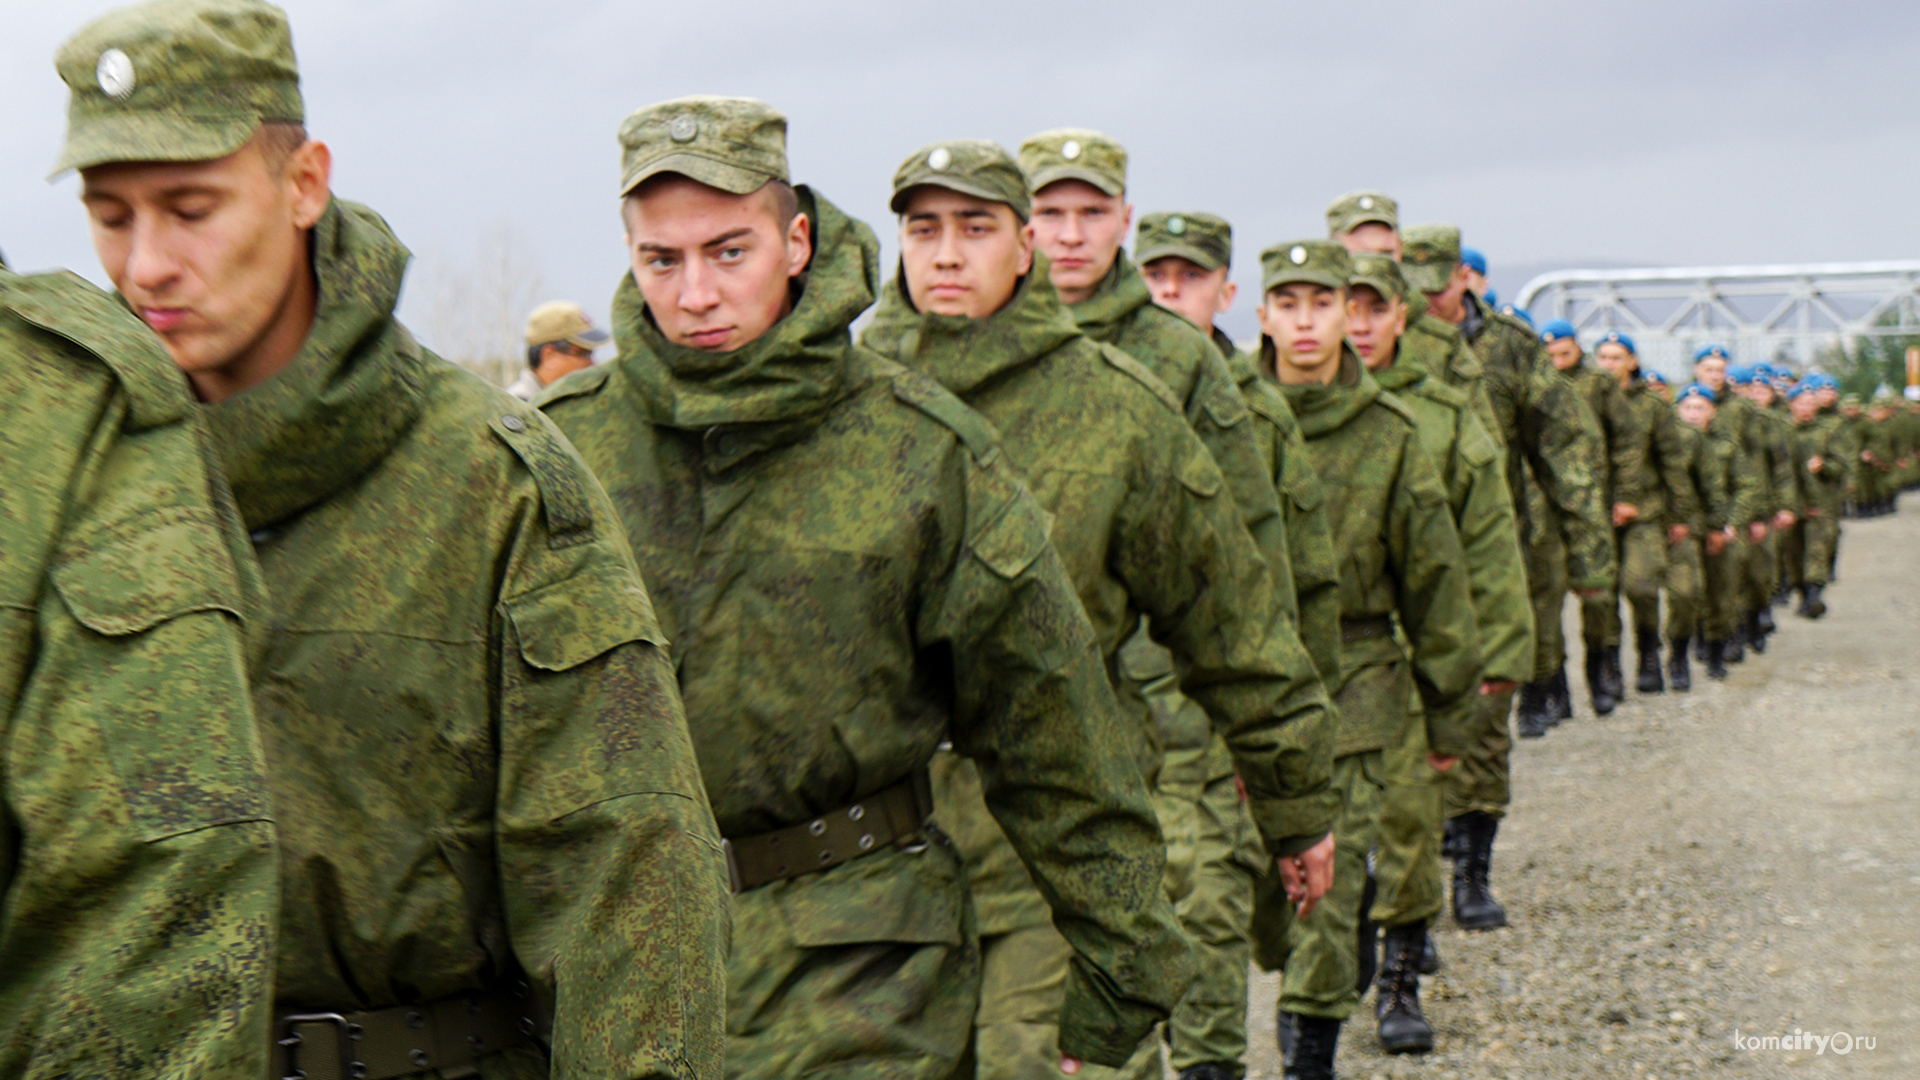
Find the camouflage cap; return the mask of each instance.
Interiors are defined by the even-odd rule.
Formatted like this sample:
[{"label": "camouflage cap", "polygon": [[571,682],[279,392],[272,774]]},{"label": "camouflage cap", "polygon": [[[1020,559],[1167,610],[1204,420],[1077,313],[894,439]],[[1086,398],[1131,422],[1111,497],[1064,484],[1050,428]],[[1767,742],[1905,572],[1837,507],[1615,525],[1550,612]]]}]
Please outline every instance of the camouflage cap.
[{"label": "camouflage cap", "polygon": [[1862,397],[1857,393],[1849,392],[1842,395],[1840,399],[1840,404],[1845,405],[1858,406],[1862,404]]},{"label": "camouflage cap", "polygon": [[985,140],[962,139],[938,142],[917,150],[902,163],[895,173],[890,207],[896,214],[904,212],[912,189],[921,186],[936,186],[988,201],[1007,204],[1023,222],[1031,217],[1031,200],[1024,173],[1010,153],[996,143]]},{"label": "camouflage cap", "polygon": [[217,160],[235,152],[247,143],[264,122],[303,123],[304,110],[288,21],[282,9],[259,0],[157,0],[108,13],[86,26],[62,46],[55,57],[57,72],[70,89],[68,129],[53,175],[112,162]]},{"label": "camouflage cap", "polygon": [[1455,268],[1461,261],[1461,235],[1458,226],[1439,224],[1410,226],[1403,233],[1402,271],[1410,287],[1427,294],[1443,292]]},{"label": "camouflage cap", "polygon": [[1341,196],[1327,207],[1326,216],[1330,236],[1339,237],[1364,223],[1377,222],[1398,230],[1397,203],[1392,197],[1377,191],[1356,191]]},{"label": "camouflage cap", "polygon": [[1352,254],[1351,259],[1352,267],[1348,280],[1350,286],[1367,285],[1385,297],[1405,301],[1408,288],[1398,262],[1386,254],[1368,252]]},{"label": "camouflage cap", "polygon": [[1209,271],[1228,267],[1231,261],[1232,235],[1230,223],[1217,216],[1200,212],[1162,213],[1147,214],[1140,221],[1136,232],[1135,261],[1142,266],[1156,259],[1171,256],[1183,258]]},{"label": "camouflage cap", "polygon": [[1091,184],[1109,196],[1119,196],[1125,193],[1128,157],[1124,148],[1103,133],[1087,129],[1061,128],[1040,133],[1027,138],[1019,147],[1018,160],[1028,178],[1029,190],[1036,193],[1049,185],[1062,180],[1080,180]]},{"label": "camouflage cap", "polygon": [[1261,253],[1263,293],[1285,284],[1308,283],[1338,289],[1345,289],[1352,274],[1352,259],[1344,246],[1335,241],[1323,239],[1303,239],[1274,245]]},{"label": "camouflage cap", "polygon": [[752,193],[772,180],[789,181],[786,147],[786,117],[758,99],[703,96],[684,97],[643,107],[628,115],[618,131],[623,154],[620,193],[624,197],[645,180],[662,173],[675,173],[737,196]]}]

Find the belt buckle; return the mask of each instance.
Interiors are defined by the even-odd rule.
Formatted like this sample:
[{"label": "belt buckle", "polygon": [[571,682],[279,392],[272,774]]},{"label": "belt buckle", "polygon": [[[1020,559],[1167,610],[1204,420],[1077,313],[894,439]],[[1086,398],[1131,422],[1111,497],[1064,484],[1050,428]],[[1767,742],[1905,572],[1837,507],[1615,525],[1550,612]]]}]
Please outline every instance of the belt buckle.
[{"label": "belt buckle", "polygon": [[339,1059],[344,1075],[354,1078],[365,1077],[368,1068],[353,1055],[353,1044],[359,1037],[358,1025],[351,1024],[341,1013],[328,1013],[285,1014],[276,1021],[276,1044],[282,1049],[288,1071],[280,1080],[306,1080],[307,1074],[297,1067],[297,1052],[305,1038],[293,1029],[297,1024],[333,1024],[337,1035]]}]

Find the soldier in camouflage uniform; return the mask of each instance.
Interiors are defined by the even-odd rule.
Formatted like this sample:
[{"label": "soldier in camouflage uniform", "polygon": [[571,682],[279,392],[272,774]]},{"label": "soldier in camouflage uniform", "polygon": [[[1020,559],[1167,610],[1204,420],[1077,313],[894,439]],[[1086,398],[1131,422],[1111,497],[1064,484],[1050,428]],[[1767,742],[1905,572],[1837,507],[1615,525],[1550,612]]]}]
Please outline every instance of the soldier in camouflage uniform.
[{"label": "soldier in camouflage uniform", "polygon": [[[1407,286],[1396,262],[1387,254],[1355,254],[1349,285],[1349,340],[1375,381],[1402,401],[1414,415],[1425,451],[1439,469],[1466,557],[1483,668],[1480,697],[1507,696],[1532,673],[1533,618],[1500,444],[1481,425],[1464,394],[1433,377],[1412,354],[1403,356]],[[1384,931],[1386,946],[1377,984],[1376,1013],[1382,1045],[1390,1052],[1426,1052],[1434,1036],[1419,1007],[1418,984],[1426,927],[1444,909],[1444,877],[1441,870],[1442,774],[1428,764],[1424,724],[1408,723],[1404,740],[1387,749],[1385,790],[1374,870],[1378,896],[1369,915]],[[1511,744],[1504,713],[1475,709],[1471,739],[1480,753],[1466,755],[1449,771],[1482,770],[1463,789],[1505,788],[1506,768],[1484,769],[1484,760],[1504,764]],[[1496,790],[1490,797],[1504,806],[1506,794]],[[1362,950],[1371,950],[1371,942],[1363,935]],[[1416,720],[1421,702],[1412,701]]]},{"label": "soldier in camouflage uniform", "polygon": [[1897,400],[1883,387],[1870,401],[1856,428],[1856,440],[1860,449],[1858,474],[1859,499],[1864,517],[1882,516],[1895,512],[1899,489],[1898,478],[1901,450],[1898,434],[1892,422]]},{"label": "soldier in camouflage uniform", "polygon": [[1682,393],[1676,407],[1683,420],[1705,433],[1703,454],[1711,485],[1723,492],[1724,524],[1709,519],[1702,560],[1703,615],[1700,630],[1707,675],[1715,679],[1725,679],[1729,637],[1737,630],[1741,614],[1739,584],[1742,579],[1745,550],[1738,539],[1746,524],[1755,521],[1766,496],[1763,478],[1746,457],[1734,422],[1727,420],[1710,388],[1703,383],[1692,384],[1708,393]]},{"label": "soldier in camouflage uniform", "polygon": [[192,398],[171,359],[123,306],[71,274],[17,276],[0,267],[0,394],[17,411],[0,440],[11,477],[0,493],[0,803],[0,1076],[178,1076],[258,1080],[267,1070],[278,872],[264,766],[247,690],[248,641],[241,623],[261,614],[258,572],[224,486],[219,486]]},{"label": "soldier in camouflage uniform", "polygon": [[[1663,693],[1659,601],[1670,547],[1688,541],[1699,513],[1698,495],[1687,471],[1688,447],[1684,427],[1670,403],[1656,393],[1649,378],[1643,375],[1632,337],[1610,330],[1597,343],[1594,354],[1599,367],[1616,379],[1628,409],[1636,416],[1632,429],[1641,440],[1644,462],[1626,497],[1615,493],[1613,508],[1619,551],[1619,590],[1630,606],[1638,658],[1636,688],[1641,694]],[[1617,600],[1611,616],[1618,623]]]},{"label": "soldier in camouflage uniform", "polygon": [[[265,575],[265,657],[253,688],[282,863],[274,984],[278,1020],[270,1075],[391,1077],[433,1072],[521,1077],[719,1076],[722,959],[726,946],[724,868],[659,628],[608,501],[571,448],[535,411],[425,351],[392,316],[408,254],[373,211],[330,197],[328,149],[307,137],[285,13],[258,0],[164,0],[107,14],[66,43],[56,63],[73,96],[61,168],[78,168],[97,251],[122,297],[159,337],[203,401],[214,448]],[[189,245],[173,222],[189,214],[200,223]]]},{"label": "soldier in camouflage uniform", "polygon": [[[1541,329],[1540,338],[1554,367],[1574,383],[1599,425],[1606,456],[1598,477],[1616,534],[1629,519],[1629,509],[1646,500],[1649,490],[1646,448],[1648,433],[1642,429],[1639,414],[1631,409],[1616,378],[1587,359],[1570,322],[1555,319]],[[1585,653],[1585,676],[1595,714],[1610,715],[1624,691],[1620,659],[1621,630],[1618,587],[1581,599],[1580,607]],[[1546,611],[1536,611],[1536,618],[1559,618],[1563,596],[1554,595]]]},{"label": "soldier in camouflage uniform", "polygon": [[[1301,240],[1263,251],[1261,371],[1278,382],[1294,410],[1327,493],[1336,550],[1346,553],[1341,569],[1343,658],[1333,776],[1345,800],[1335,826],[1337,866],[1333,888],[1321,905],[1298,917],[1269,875],[1256,893],[1255,955],[1264,966],[1285,968],[1279,1004],[1288,1078],[1330,1078],[1340,1024],[1357,1005],[1357,934],[1367,854],[1374,844],[1385,776],[1384,751],[1404,741],[1409,699],[1417,688],[1423,704],[1431,766],[1448,769],[1471,742],[1469,723],[1480,672],[1469,572],[1439,474],[1423,449],[1412,411],[1373,381],[1345,340],[1350,259],[1343,246],[1327,240]],[[1412,956],[1422,951],[1423,924],[1407,932]]]},{"label": "soldier in camouflage uniform", "polygon": [[[892,207],[901,217],[901,263],[861,344],[935,378],[994,425],[1010,458],[1055,523],[1052,537],[1083,600],[1110,671],[1122,671],[1121,647],[1142,619],[1173,656],[1183,697],[1202,708],[1198,733],[1166,748],[1205,754],[1216,735],[1229,747],[1225,784],[1231,798],[1221,830],[1239,842],[1248,813],[1232,790],[1235,772],[1246,779],[1253,819],[1273,856],[1331,866],[1334,797],[1321,770],[1332,733],[1318,673],[1294,634],[1294,595],[1275,590],[1209,455],[1160,381],[1120,350],[1091,342],[1075,327],[1032,250],[1026,178],[1010,155],[991,142],[959,139],[915,150],[895,173]],[[983,925],[985,985],[974,1049],[977,1077],[1045,1077],[1053,1073],[1054,1020],[1069,953],[982,802],[972,769],[944,770],[936,783],[937,819],[959,839],[980,907],[1023,912],[1024,926]],[[1130,731],[1143,776],[1158,780],[1155,806],[1184,865],[1169,874],[1171,899],[1184,906],[1193,889],[1198,791],[1168,790],[1152,716],[1138,706]],[[1224,1047],[1189,1068],[1230,1077],[1244,1049]],[[1160,1076],[1158,1044],[1147,1043],[1129,1073]],[[1245,923],[1240,923],[1238,964],[1246,970]],[[1318,754],[1322,759],[1277,768],[1275,763]],[[1245,909],[1251,908],[1251,875],[1243,871]],[[1232,925],[1210,936],[1233,938]]]},{"label": "soldier in camouflage uniform", "polygon": [[1850,446],[1838,417],[1820,412],[1820,394],[1826,383],[1824,376],[1810,375],[1788,391],[1789,406],[1795,427],[1793,458],[1801,479],[1803,514],[1790,532],[1791,542],[1783,545],[1784,575],[1802,597],[1797,613],[1812,620],[1822,617],[1827,609],[1823,596],[1837,546]]},{"label": "soldier in camouflage uniform", "polygon": [[[1199,975],[1168,1023],[1168,1060],[1176,1071],[1204,1080],[1207,1071],[1244,1075],[1250,925],[1253,885],[1266,862],[1223,740],[1213,736],[1203,711],[1176,693],[1150,695],[1168,748],[1155,787],[1165,829],[1170,819],[1192,821],[1192,839],[1185,852],[1177,838],[1169,837],[1169,883],[1179,883],[1177,911],[1197,956]],[[1144,214],[1136,233],[1135,256],[1157,304],[1194,322],[1222,352],[1248,406],[1265,471],[1278,491],[1297,606],[1300,637],[1326,684],[1336,682],[1339,674],[1338,575],[1323,493],[1295,419],[1275,385],[1259,377],[1251,356],[1239,352],[1213,319],[1231,306],[1236,286],[1228,279],[1232,253],[1231,224],[1213,214],[1191,212]],[[1182,875],[1180,855],[1190,853],[1191,870]],[[1191,808],[1184,814],[1170,805],[1178,800]]]},{"label": "soldier in camouflage uniform", "polygon": [[[1713,392],[1699,383],[1684,384],[1676,395],[1675,414],[1681,421],[1678,443],[1686,487],[1691,491],[1692,516],[1676,518],[1669,528],[1668,558],[1664,584],[1667,602],[1666,632],[1670,650],[1665,679],[1672,690],[1683,693],[1691,689],[1690,649],[1706,612],[1705,559],[1710,548],[1717,555],[1732,538],[1728,518],[1731,510],[1724,476],[1704,428],[1711,417]],[[1699,403],[1687,404],[1690,398],[1701,398]]]},{"label": "soldier in camouflage uniform", "polygon": [[1759,471],[1765,497],[1760,520],[1748,526],[1745,538],[1747,556],[1740,586],[1741,620],[1736,637],[1758,653],[1765,652],[1767,635],[1775,629],[1771,613],[1780,575],[1779,534],[1793,527],[1800,511],[1800,488],[1792,452],[1792,422],[1786,414],[1773,408],[1776,397],[1771,382],[1757,365],[1729,371],[1729,381],[1734,387],[1732,406],[1745,418],[1740,429],[1748,459]]},{"label": "soldier in camouflage uniform", "polygon": [[[632,265],[613,298],[618,360],[556,383],[542,402],[607,483],[671,634],[703,772],[737,871],[727,1019],[729,1076],[760,1078],[820,1074],[949,1077],[968,1055],[982,986],[977,936],[961,853],[934,824],[929,766],[943,741],[974,764],[985,805],[1019,857],[1000,869],[1033,881],[1067,947],[1054,994],[1059,1036],[1044,1054],[1120,1067],[1184,991],[1192,969],[1161,888],[1165,855],[1138,769],[1139,730],[1123,726],[1101,662],[1110,641],[1097,639],[1012,456],[985,420],[933,380],[853,343],[848,328],[878,292],[877,239],[817,192],[788,184],[784,116],[757,100],[695,96],[643,107],[621,125],[623,213]],[[1314,787],[1314,747],[1271,744],[1255,776],[1276,837],[1297,835],[1279,802]],[[1218,471],[1189,456],[1193,486],[1219,492]],[[1320,707],[1309,697],[1291,712],[1308,735]],[[1103,626],[1110,634],[1125,594],[1106,590]],[[1274,715],[1260,706],[1242,714],[1250,730]],[[1259,580],[1257,558],[1235,567]]]}]

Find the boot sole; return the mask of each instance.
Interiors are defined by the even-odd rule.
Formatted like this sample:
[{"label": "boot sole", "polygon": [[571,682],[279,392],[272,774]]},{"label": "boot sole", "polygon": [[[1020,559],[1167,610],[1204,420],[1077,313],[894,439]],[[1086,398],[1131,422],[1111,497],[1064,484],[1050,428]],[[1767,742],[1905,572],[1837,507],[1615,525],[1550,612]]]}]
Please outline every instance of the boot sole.
[{"label": "boot sole", "polygon": [[1425,1054],[1431,1052],[1434,1044],[1433,1039],[1429,1037],[1423,1040],[1408,1038],[1393,1041],[1389,1041],[1383,1037],[1381,1043],[1383,1050],[1389,1054]]},{"label": "boot sole", "polygon": [[1501,928],[1505,928],[1508,924],[1507,918],[1503,915],[1496,917],[1478,917],[1470,921],[1455,917],[1456,924],[1462,929],[1472,931],[1481,931]]}]

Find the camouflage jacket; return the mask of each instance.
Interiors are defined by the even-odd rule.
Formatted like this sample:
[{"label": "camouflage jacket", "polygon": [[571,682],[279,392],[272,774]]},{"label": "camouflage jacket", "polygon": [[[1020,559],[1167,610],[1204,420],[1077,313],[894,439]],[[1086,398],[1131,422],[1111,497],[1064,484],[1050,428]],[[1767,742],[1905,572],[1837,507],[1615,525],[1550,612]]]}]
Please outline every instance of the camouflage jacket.
[{"label": "camouflage jacket", "polygon": [[1492,406],[1485,376],[1485,365],[1459,328],[1431,313],[1423,295],[1413,291],[1407,298],[1409,317],[1406,330],[1397,345],[1398,359],[1414,361],[1441,383],[1467,394],[1470,407],[1489,435],[1504,442],[1502,425]]},{"label": "camouflage jacket", "polygon": [[1624,391],[1626,406],[1638,417],[1634,429],[1644,441],[1643,474],[1629,490],[1636,493],[1634,498],[1617,497],[1617,501],[1629,502],[1640,513],[1636,521],[1663,526],[1678,523],[1694,523],[1700,516],[1697,492],[1687,473],[1688,446],[1684,436],[1685,423],[1679,417],[1673,405],[1652,391],[1644,379],[1636,378]]},{"label": "camouflage jacket", "polygon": [[1744,419],[1735,414],[1719,413],[1710,423],[1706,432],[1706,460],[1724,494],[1722,504],[1725,516],[1716,520],[1710,515],[1709,526],[1716,528],[1726,525],[1738,527],[1765,517],[1764,507],[1769,496],[1765,478],[1752,464],[1742,444],[1738,426]]},{"label": "camouflage jacket", "polygon": [[[310,235],[319,311],[296,360],[273,379],[206,410],[216,446],[264,570],[271,601],[267,663],[254,691],[284,855],[277,993],[281,1008],[306,1012],[391,1007],[526,982],[552,1017],[550,1071],[561,1077],[720,1076],[727,904],[724,868],[661,635],[610,506],[576,454],[535,410],[422,349],[392,316],[408,254],[372,210],[335,200]],[[482,1067],[525,1075],[546,1069],[523,1050],[506,1049]]]},{"label": "camouflage jacket", "polygon": [[[1805,424],[1795,423],[1791,451],[1796,473],[1800,479],[1801,505],[1808,511],[1821,511],[1836,520],[1845,494],[1850,444],[1836,417],[1817,415]],[[1821,461],[1817,469],[1811,465],[1815,457]]]},{"label": "camouflage jacket", "polygon": [[[927,766],[943,740],[979,765],[987,805],[1012,841],[1077,955],[1061,1015],[1061,1051],[1101,1063],[1121,1062],[1182,993],[1192,969],[1160,887],[1165,851],[1137,769],[1113,747],[1128,746],[1090,625],[1048,534],[1048,518],[1022,485],[988,424],[929,377],[908,371],[851,342],[849,326],[877,292],[877,242],[869,229],[805,187],[797,189],[815,235],[813,260],[791,313],[761,338],[729,354],[707,354],[668,342],[656,328],[630,275],[622,276],[613,305],[619,359],[556,382],[542,402],[608,486],[669,633],[702,771],[723,833],[737,837],[800,823],[890,787]],[[771,884],[811,946],[960,939],[965,896],[957,861],[919,857],[917,845],[901,846]]]},{"label": "camouflage jacket", "polygon": [[1714,423],[1724,423],[1740,441],[1746,467],[1755,470],[1759,493],[1753,504],[1754,521],[1769,519],[1778,511],[1799,511],[1797,477],[1789,445],[1792,425],[1789,419],[1755,405],[1745,398],[1729,393]]},{"label": "camouflage jacket", "polygon": [[[1426,712],[1429,743],[1436,754],[1463,754],[1468,748],[1470,714],[1481,673],[1470,576],[1440,476],[1426,454],[1411,409],[1378,386],[1348,347],[1333,384],[1279,386],[1294,411],[1326,493],[1336,552],[1340,554],[1343,625],[1365,631],[1380,619],[1394,619],[1412,647],[1410,658],[1393,634],[1349,634],[1343,650],[1344,674],[1368,665],[1410,661],[1414,680]],[[1407,713],[1394,710],[1363,716],[1341,712],[1333,753],[1339,756],[1393,745]],[[1273,370],[1272,343],[1263,340],[1260,367],[1268,378]]]},{"label": "camouflage jacket", "polygon": [[1600,368],[1589,357],[1584,359],[1565,373],[1579,390],[1600,427],[1607,465],[1604,471],[1603,504],[1609,515],[1614,504],[1623,502],[1636,505],[1648,499],[1657,485],[1649,475],[1647,451],[1648,432],[1643,430],[1641,414],[1629,406],[1626,395],[1613,375]]},{"label": "camouflage jacket", "polygon": [[114,299],[71,275],[16,276],[0,269],[0,394],[16,412],[0,435],[8,476],[0,485],[0,815],[0,1074],[10,1077],[181,1076],[259,1080],[268,1066],[278,870],[262,754],[246,689],[248,649],[240,619],[259,614],[259,575],[225,490],[213,479],[204,434],[183,377],[157,340]]},{"label": "camouflage jacket", "polygon": [[1408,406],[1418,425],[1421,444],[1440,472],[1469,569],[1483,680],[1529,681],[1534,667],[1534,619],[1510,491],[1505,477],[1503,448],[1482,427],[1464,393],[1437,380],[1411,358],[1397,357],[1391,365],[1370,373],[1377,383]]},{"label": "camouflage jacket", "polygon": [[[1489,310],[1470,292],[1466,295],[1467,315],[1460,328],[1483,362],[1489,398],[1509,454],[1507,468],[1516,513],[1527,514],[1526,484],[1536,484],[1556,516],[1567,545],[1569,586],[1575,589],[1610,588],[1615,580],[1615,552],[1610,510],[1602,501],[1601,481],[1592,467],[1605,453],[1597,423],[1570,381],[1551,368],[1536,334],[1520,320]],[[1523,535],[1530,523],[1521,521]]]},{"label": "camouflage jacket", "polygon": [[1713,445],[1703,432],[1683,422],[1676,430],[1687,484],[1691,488],[1693,513],[1691,517],[1670,516],[1669,524],[1687,524],[1696,539],[1706,532],[1727,526],[1730,511],[1729,494],[1722,471],[1714,467]]}]

